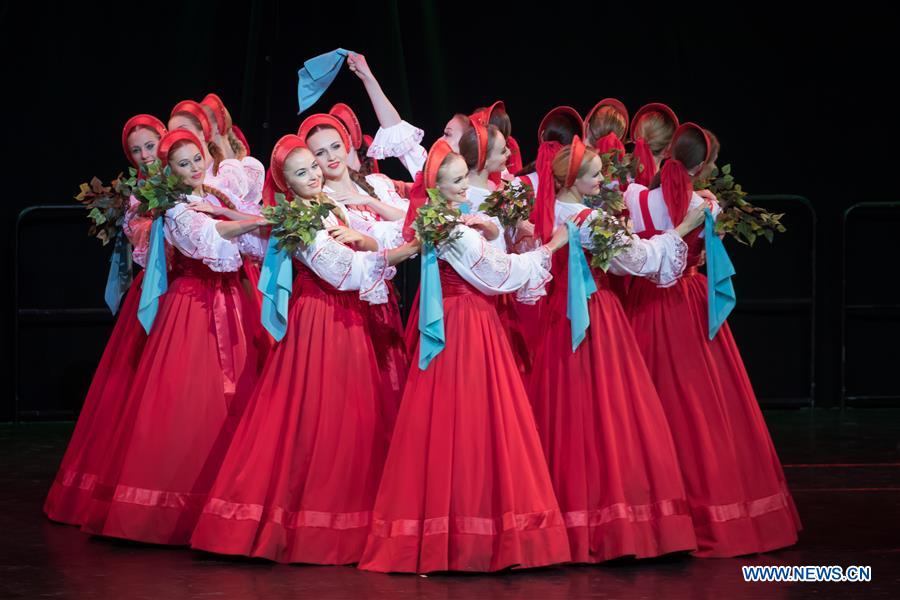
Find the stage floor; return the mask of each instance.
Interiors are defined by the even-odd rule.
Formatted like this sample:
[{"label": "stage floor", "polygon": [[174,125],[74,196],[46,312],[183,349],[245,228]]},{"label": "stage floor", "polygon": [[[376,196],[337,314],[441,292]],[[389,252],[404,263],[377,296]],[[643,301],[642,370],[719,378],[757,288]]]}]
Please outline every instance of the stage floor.
[{"label": "stage floor", "polygon": [[[224,558],[177,548],[166,548],[88,537],[74,528],[48,522],[40,509],[72,429],[72,423],[0,424],[0,598],[241,598],[513,598],[716,598],[720,600],[742,597],[774,598],[827,597],[841,593],[854,597],[900,598],[900,410],[859,409],[842,412],[835,410],[768,411],[765,415],[784,466],[804,527],[798,546],[769,554],[733,559],[694,559],[684,556],[642,561],[626,560],[600,566],[564,567],[486,575],[384,575],[343,567],[283,566],[260,561]],[[744,583],[741,565],[869,565],[873,571],[871,583]]]}]

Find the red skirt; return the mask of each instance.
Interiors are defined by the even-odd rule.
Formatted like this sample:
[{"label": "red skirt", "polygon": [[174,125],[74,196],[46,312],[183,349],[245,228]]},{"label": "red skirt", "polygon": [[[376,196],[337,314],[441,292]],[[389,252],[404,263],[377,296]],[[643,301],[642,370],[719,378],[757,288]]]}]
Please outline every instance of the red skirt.
[{"label": "red skirt", "polygon": [[404,336],[404,330],[395,287],[388,281],[388,303],[373,305],[362,303],[365,310],[369,338],[374,348],[379,375],[378,391],[382,398],[383,409],[392,427],[396,418],[409,366],[409,357]]},{"label": "red skirt", "polygon": [[235,428],[257,379],[257,358],[253,338],[259,316],[237,273],[215,273],[198,261],[176,254],[168,291],[160,298],[159,310],[145,348],[116,433],[106,449],[107,456],[83,523],[84,532],[153,543],[182,545],[187,544]]},{"label": "red skirt", "polygon": [[380,572],[493,571],[509,567],[536,567],[570,560],[565,528],[554,494],[525,390],[493,302],[460,279],[444,261],[440,261],[447,345],[424,372],[415,363],[410,371],[374,509],[372,527],[359,568]]},{"label": "red skirt", "polygon": [[225,458],[190,542],[196,548],[217,553],[261,557],[284,563],[348,564],[358,562],[369,530],[372,509],[389,439],[390,422],[382,410],[377,364],[366,321],[366,310],[356,291],[338,292],[301,266],[296,279],[286,335],[273,352]]},{"label": "red skirt", "polygon": [[553,287],[544,307],[543,344],[537,354],[529,389],[529,393],[559,503],[567,525],[573,562],[596,563],[623,556],[647,557],[696,549],[696,540],[672,437],[661,405],[621,304],[600,271],[596,275],[598,291],[587,302],[591,322],[584,339],[573,354],[570,322],[566,316],[567,251],[555,255]]},{"label": "red skirt", "polygon": [[713,340],[708,341],[707,280],[702,274],[687,274],[672,287],[659,289],[647,280],[635,278],[629,291],[628,312],[636,338],[662,401],[678,453],[698,542],[697,557],[728,557],[772,550],[795,544],[801,525],[780,464],[739,353],[727,323],[723,325]]},{"label": "red skirt", "polygon": [[140,271],[134,279],[124,298],[114,327],[93,378],[61,465],[44,504],[44,511],[51,520],[79,526],[97,482],[99,470],[107,455],[109,441],[121,420],[125,405],[124,399],[134,379],[147,337],[137,317],[144,271]]},{"label": "red skirt", "polygon": [[[243,262],[241,273],[241,279],[252,305],[253,314],[261,314],[262,300],[262,294],[258,288],[261,266],[257,260],[247,256],[242,256]],[[254,325],[256,328],[253,337],[257,352],[257,371],[261,372],[276,342],[258,319]]]},{"label": "red skirt", "polygon": [[[505,331],[518,369],[524,381],[530,373],[532,366],[532,345],[527,341],[526,331],[534,335],[536,328],[522,321],[521,313],[533,317],[538,313],[537,305],[526,305],[516,301],[513,294],[504,294],[494,297],[495,308],[501,323],[501,329]],[[418,351],[419,331],[418,326],[419,304],[419,291],[417,291],[412,304],[404,334],[405,344],[412,367],[418,365]]]}]

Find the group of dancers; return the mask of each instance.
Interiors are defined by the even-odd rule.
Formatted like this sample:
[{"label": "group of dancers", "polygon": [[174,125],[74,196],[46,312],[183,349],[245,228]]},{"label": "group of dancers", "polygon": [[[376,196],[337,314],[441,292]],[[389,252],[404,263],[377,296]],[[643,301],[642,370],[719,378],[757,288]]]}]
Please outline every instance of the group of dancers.
[{"label": "group of dancers", "polygon": [[[140,319],[143,270],[127,292],[44,509],[51,520],[79,526],[85,533],[293,563],[348,565],[381,572],[487,571],[690,552],[696,557],[731,557],[794,545],[801,525],[781,467],[727,322],[710,341],[707,335],[707,281],[701,272],[705,213],[716,214],[715,195],[694,192],[692,181],[708,172],[720,150],[715,136],[658,103],[645,105],[631,118],[621,101],[603,99],[584,118],[571,107],[554,108],[540,121],[536,162],[524,166],[503,102],[451,117],[441,137],[425,152],[422,131],[401,119],[361,54],[349,53],[346,64],[364,85],[380,125],[374,137],[364,135],[353,110],[344,103],[304,119],[296,133],[279,138],[264,169],[218,95],[177,103],[166,122],[145,114],[130,118],[122,130],[123,151],[134,167],[160,162],[192,192],[159,218],[166,247],[167,282],[148,334]],[[260,267],[271,239],[260,207],[273,204],[278,193],[299,203],[332,205],[312,241],[295,250],[285,331],[277,342],[261,323]],[[644,167],[623,192],[632,232],[606,271],[592,266],[574,290],[570,273],[591,245],[590,224],[605,210],[584,204],[605,183],[602,156],[626,149],[625,142]],[[412,223],[431,188],[463,214],[454,236],[434,249],[441,294],[418,297],[404,329],[392,280],[398,263],[425,251]],[[481,202],[504,181],[529,188],[535,197],[531,218],[510,226],[480,211]],[[123,225],[137,264],[146,265],[153,220],[134,200]],[[435,350],[419,317],[437,304],[442,314],[443,341]],[[379,173],[378,160],[396,156],[410,173],[409,181],[395,181]],[[583,331],[575,341],[569,305],[589,289]]]}]

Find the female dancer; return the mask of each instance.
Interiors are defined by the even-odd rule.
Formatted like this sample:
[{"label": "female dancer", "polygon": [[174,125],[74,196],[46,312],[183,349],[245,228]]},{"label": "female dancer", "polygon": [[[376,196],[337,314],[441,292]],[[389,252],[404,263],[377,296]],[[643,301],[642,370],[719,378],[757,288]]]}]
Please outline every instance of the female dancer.
[{"label": "female dancer", "polygon": [[[114,432],[124,405],[122,400],[133,380],[147,337],[137,318],[137,313],[144,273],[142,270],[134,279],[121,305],[117,320],[93,378],[61,465],[45,502],[44,511],[51,520],[80,526],[85,508],[97,483],[98,470],[106,454],[108,439]],[[143,114],[134,116],[126,122],[122,132],[122,146],[126,157],[135,168],[156,162],[159,143],[166,131],[162,122],[150,115]],[[140,217],[133,208],[127,212],[124,227],[125,232],[134,249],[133,255],[135,261],[143,266],[149,237],[149,219]]]},{"label": "female dancer", "polygon": [[[377,571],[425,572],[454,570],[493,571],[509,567],[535,567],[569,560],[565,529],[553,492],[531,411],[512,354],[493,305],[492,296],[516,291],[524,301],[544,293],[551,254],[566,243],[565,228],[555,233],[541,248],[522,255],[507,255],[487,243],[478,232],[460,224],[459,237],[437,248],[447,346],[424,369],[412,367],[374,508],[372,527],[359,568]],[[436,187],[453,206],[465,201],[466,163],[441,139],[431,149],[413,207],[424,203],[425,188]]]},{"label": "female dancer", "polygon": [[[413,242],[391,250],[379,250],[376,241],[347,227],[344,210],[336,207],[324,222],[328,229],[319,230],[313,243],[295,252],[297,270],[286,335],[273,352],[225,459],[191,542],[195,548],[224,553],[262,557],[281,562],[348,564],[359,560],[370,524],[372,508],[393,423],[382,409],[378,387],[380,383],[373,342],[367,329],[365,304],[385,303],[388,298],[387,282],[396,272],[393,265],[416,253],[419,246]],[[323,179],[317,161],[298,136],[283,136],[275,146],[270,165],[271,181],[277,191],[306,203],[328,202],[321,192]]]},{"label": "female dancer", "polygon": [[[537,351],[533,373],[528,388],[555,489],[568,530],[573,562],[596,563],[627,555],[645,558],[672,552],[694,550],[696,542],[672,438],[660,403],[620,302],[607,283],[607,274],[599,269],[590,269],[597,289],[587,300],[588,325],[581,343],[573,350],[572,326],[567,316],[569,289],[569,252],[585,252],[574,243],[554,257],[554,279],[542,312],[542,344]],[[557,191],[554,203],[556,227],[573,217],[580,228],[582,247],[592,248],[590,225],[603,209],[587,209],[583,197],[597,194],[603,181],[601,157],[577,137],[552,160],[552,171],[541,175],[542,182],[553,180]],[[687,248],[681,238],[703,221],[703,209],[694,210],[680,227],[645,241],[633,235],[626,250],[611,260],[610,272],[648,277],[662,285],[671,284],[684,268]]]},{"label": "female dancer", "polygon": [[[207,161],[202,142],[187,130],[173,130],[163,137],[159,146],[159,159],[194,192],[161,216],[166,241],[175,247],[167,292],[163,295],[114,435],[105,448],[106,457],[82,527],[85,532],[161,544],[186,544],[241,413],[257,378],[255,345],[250,341],[260,319],[237,274],[242,262],[238,239],[253,233],[266,220],[222,208],[219,198],[203,189]],[[260,239],[254,238],[243,245],[261,252]],[[223,213],[232,221],[216,220],[209,215]]]},{"label": "female dancer", "polygon": [[[727,557],[771,550],[795,544],[801,525],[778,459],[737,348],[727,323],[723,324],[711,342],[708,338],[707,280],[696,271],[704,242],[697,231],[687,236],[688,262],[684,274],[672,285],[664,287],[648,279],[635,278],[629,291],[627,310],[637,340],[657,390],[670,425],[681,466],[698,543],[697,557]],[[684,123],[674,134],[670,159],[666,161],[650,189],[633,183],[625,193],[635,230],[647,238],[683,222],[690,210],[707,202],[692,191],[692,179],[711,161],[711,143],[706,131],[692,123]],[[713,199],[711,207],[714,214],[719,210]]]}]

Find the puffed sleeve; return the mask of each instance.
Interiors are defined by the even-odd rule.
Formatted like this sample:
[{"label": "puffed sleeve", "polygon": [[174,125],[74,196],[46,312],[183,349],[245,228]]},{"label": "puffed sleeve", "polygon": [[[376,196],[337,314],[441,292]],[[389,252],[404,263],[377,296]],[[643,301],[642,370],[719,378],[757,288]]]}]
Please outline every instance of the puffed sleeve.
[{"label": "puffed sleeve", "polygon": [[139,210],[140,202],[132,195],[129,200],[129,205],[123,219],[123,231],[133,248],[132,259],[142,267],[146,267],[146,263],[149,246],[150,231],[152,220],[148,217],[140,215]]},{"label": "puffed sleeve", "polygon": [[519,301],[528,304],[536,302],[539,297],[546,295],[546,286],[552,278],[550,267],[551,252],[544,246],[523,254],[507,254],[490,245],[477,231],[465,226],[457,226],[461,232],[460,237],[440,247],[438,252],[439,258],[448,262],[461,277],[487,296],[515,292]]},{"label": "puffed sleeve", "polygon": [[384,175],[380,174],[371,174],[365,177],[368,184],[372,186],[379,200],[393,207],[406,211],[409,205],[409,201],[398,194],[395,186],[392,180]]},{"label": "puffed sleeve", "polygon": [[265,168],[261,162],[252,156],[247,156],[240,160],[244,171],[247,182],[247,192],[243,199],[242,204],[249,206],[259,206],[262,199],[262,191],[265,179]]},{"label": "puffed sleeve", "polygon": [[347,220],[347,225],[352,229],[373,238],[378,243],[379,249],[391,249],[399,247],[405,243],[402,234],[402,230],[404,221],[373,221],[367,220],[359,216],[358,212],[351,210],[346,210]]},{"label": "puffed sleeve", "polygon": [[[702,197],[695,192],[692,195],[689,205],[689,210],[702,205],[710,208],[714,221],[716,220],[721,212],[721,206],[716,202],[708,202]],[[704,232],[701,224],[701,230],[699,235],[700,239],[704,237]],[[722,235],[718,236],[722,238]]]},{"label": "puffed sleeve", "polygon": [[211,171],[207,173],[204,184],[212,187],[227,194],[234,203],[237,210],[244,211],[243,205],[249,192],[249,184],[246,171],[242,162],[236,159],[224,159],[219,165],[217,174],[212,175]]},{"label": "puffed sleeve", "polygon": [[380,160],[389,157],[396,157],[401,161],[413,178],[424,168],[427,155],[426,149],[420,145],[424,135],[423,130],[413,126],[404,120],[397,124],[387,128],[379,128],[367,152],[367,156]]},{"label": "puffed sleeve", "polygon": [[358,290],[361,299],[371,304],[385,304],[388,300],[388,290],[386,281],[393,278],[396,273],[396,268],[389,265],[386,251],[369,252],[355,251],[331,238],[325,230],[319,230],[312,244],[307,247],[301,247],[294,253],[294,257],[308,267],[320,278],[340,291]]},{"label": "puffed sleeve", "polygon": [[165,237],[169,243],[186,256],[200,260],[214,271],[221,272],[236,272],[242,265],[238,244],[221,236],[216,229],[217,221],[206,214],[190,210],[188,203],[180,203],[167,211],[165,217]]},{"label": "puffed sleeve", "polygon": [[[629,275],[645,277],[662,287],[672,286],[682,274],[687,263],[688,246],[674,231],[670,230],[647,239],[643,239],[636,235],[616,234],[626,239],[627,246],[610,261],[609,272],[618,275]],[[590,225],[597,216],[600,209],[595,209],[579,227],[580,241],[582,247],[589,250],[593,247]]]}]

